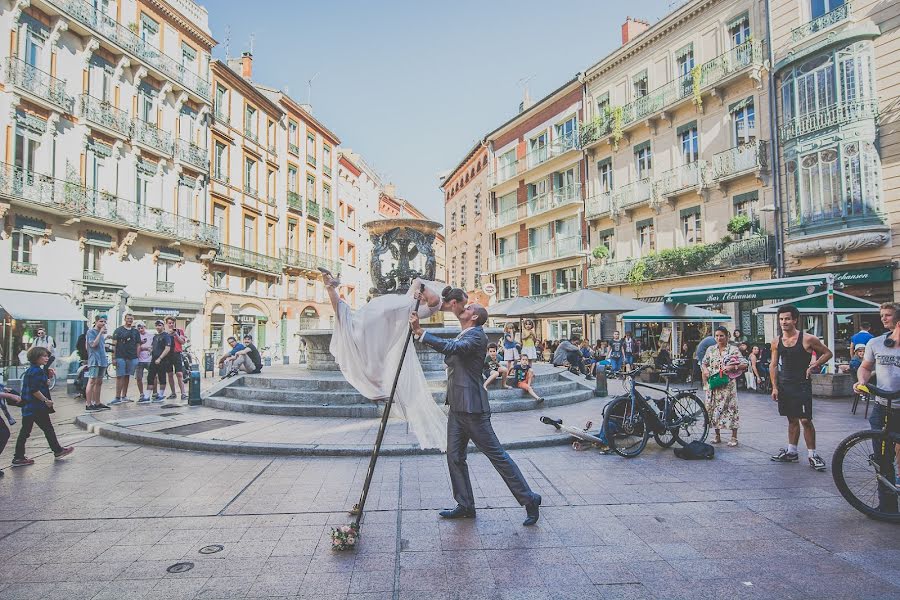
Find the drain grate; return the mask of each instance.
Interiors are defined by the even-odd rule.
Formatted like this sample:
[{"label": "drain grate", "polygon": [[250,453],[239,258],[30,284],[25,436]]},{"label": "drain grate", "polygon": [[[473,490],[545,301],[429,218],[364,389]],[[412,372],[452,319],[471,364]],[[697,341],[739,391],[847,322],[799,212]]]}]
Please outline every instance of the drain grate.
[{"label": "drain grate", "polygon": [[221,428],[244,423],[241,421],[222,419],[209,419],[179,426],[158,430],[154,433],[163,433],[173,435],[181,435],[186,436],[210,431]]},{"label": "drain grate", "polygon": [[220,552],[224,550],[224,546],[219,544],[212,544],[214,545],[209,545],[201,548],[199,551],[200,554],[208,555]]},{"label": "drain grate", "polygon": [[180,562],[172,565],[166,569],[168,573],[178,574],[186,572],[190,570],[194,567],[194,563],[190,562]]}]

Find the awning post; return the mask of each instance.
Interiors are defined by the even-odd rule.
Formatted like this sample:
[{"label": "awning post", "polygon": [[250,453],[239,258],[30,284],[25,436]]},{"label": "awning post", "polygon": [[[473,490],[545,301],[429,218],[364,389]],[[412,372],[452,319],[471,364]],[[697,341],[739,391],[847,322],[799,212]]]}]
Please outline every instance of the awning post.
[{"label": "awning post", "polygon": [[826,302],[828,324],[827,346],[831,353],[831,357],[828,363],[828,373],[835,373],[835,360],[834,356],[836,331],[834,297],[834,283],[835,275],[830,273],[826,275],[826,287],[827,295]]}]

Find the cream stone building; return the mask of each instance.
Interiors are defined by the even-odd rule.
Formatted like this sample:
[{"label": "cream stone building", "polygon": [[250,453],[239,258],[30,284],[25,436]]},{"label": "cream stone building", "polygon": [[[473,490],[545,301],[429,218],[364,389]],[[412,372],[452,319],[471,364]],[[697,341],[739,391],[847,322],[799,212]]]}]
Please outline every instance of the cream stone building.
[{"label": "cream stone building", "polygon": [[338,201],[338,255],[341,266],[341,296],[354,308],[359,308],[366,300],[372,286],[370,265],[371,253],[371,242],[368,234],[362,225],[379,218],[378,209],[379,199],[383,186],[380,178],[362,156],[347,149],[340,149],[338,157],[337,197]]},{"label": "cream stone building", "polygon": [[0,94],[3,164],[0,182],[0,260],[4,290],[42,292],[18,319],[5,318],[0,338],[5,363],[40,323],[71,349],[82,324],[73,313],[65,317],[42,314],[30,321],[28,313],[55,293],[88,319],[99,313],[109,314],[113,326],[127,310],[146,320],[173,314],[196,347],[203,339],[204,266],[218,247],[221,232],[210,218],[207,183],[209,168],[207,144],[210,106],[209,54],[213,44],[206,10],[188,0],[127,0],[91,3],[80,0],[6,1],[0,9],[0,27],[7,40],[2,55],[4,77]]}]

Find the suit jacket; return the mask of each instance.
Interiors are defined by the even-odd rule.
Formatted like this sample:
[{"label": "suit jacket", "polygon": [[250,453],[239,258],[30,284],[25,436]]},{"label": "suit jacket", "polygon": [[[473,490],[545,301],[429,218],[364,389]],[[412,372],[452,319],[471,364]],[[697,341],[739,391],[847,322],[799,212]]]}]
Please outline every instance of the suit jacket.
[{"label": "suit jacket", "polygon": [[453,411],[465,413],[491,413],[487,392],[483,386],[482,368],[488,345],[488,340],[481,325],[464,330],[455,340],[445,340],[437,337],[426,331],[420,341],[445,355],[445,363],[448,368],[447,403]]}]

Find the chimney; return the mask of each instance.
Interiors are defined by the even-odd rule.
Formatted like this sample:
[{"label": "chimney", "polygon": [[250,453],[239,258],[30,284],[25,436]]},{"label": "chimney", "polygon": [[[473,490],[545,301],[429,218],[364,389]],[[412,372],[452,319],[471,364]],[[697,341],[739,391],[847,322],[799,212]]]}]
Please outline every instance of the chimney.
[{"label": "chimney", "polygon": [[649,28],[649,23],[646,21],[634,19],[629,15],[621,28],[622,44],[624,46]]},{"label": "chimney", "polygon": [[[241,76],[248,80],[252,80],[252,66],[253,58],[252,53],[246,51],[242,53],[240,61],[241,65]],[[624,35],[624,28],[623,30],[623,37]]]},{"label": "chimney", "polygon": [[396,186],[392,183],[388,183],[383,186],[383,190],[385,195],[391,198],[396,198]]}]

